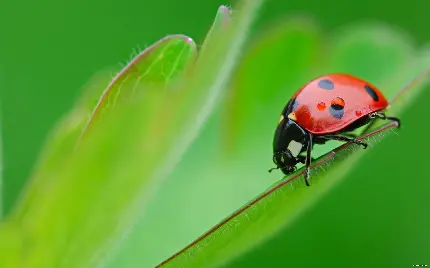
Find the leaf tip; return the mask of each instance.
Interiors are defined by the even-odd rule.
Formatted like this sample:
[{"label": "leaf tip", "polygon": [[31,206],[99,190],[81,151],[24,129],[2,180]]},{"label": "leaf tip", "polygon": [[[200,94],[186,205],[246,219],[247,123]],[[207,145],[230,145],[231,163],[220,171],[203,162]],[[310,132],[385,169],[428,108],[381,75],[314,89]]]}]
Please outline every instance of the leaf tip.
[{"label": "leaf tip", "polygon": [[225,5],[221,5],[218,10],[219,13],[225,13],[229,14],[231,13],[231,9],[230,7]]}]

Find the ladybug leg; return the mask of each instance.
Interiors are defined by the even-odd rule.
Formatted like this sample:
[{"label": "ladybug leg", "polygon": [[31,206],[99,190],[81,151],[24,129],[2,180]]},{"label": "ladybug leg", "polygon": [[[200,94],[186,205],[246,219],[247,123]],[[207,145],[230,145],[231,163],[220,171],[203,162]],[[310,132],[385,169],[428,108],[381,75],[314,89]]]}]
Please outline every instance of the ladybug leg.
[{"label": "ladybug leg", "polygon": [[396,121],[395,122],[397,123],[397,127],[400,128],[400,120],[398,118],[390,116],[386,116],[385,113],[381,112],[376,112],[369,115],[369,116],[371,119],[380,118],[384,120]]},{"label": "ladybug leg", "polygon": [[366,149],[368,145],[364,142],[355,138],[351,138],[339,135],[325,135],[321,137],[326,139],[333,140],[341,141],[345,142],[352,143],[363,146],[364,148],[365,149]]},{"label": "ladybug leg", "polygon": [[[300,155],[297,157],[297,162],[300,163],[305,164],[306,162],[306,156]],[[311,158],[312,161],[316,161],[316,159],[312,157]]]},{"label": "ladybug leg", "polygon": [[300,155],[297,157],[297,162],[300,163],[305,164],[306,158],[306,156]]},{"label": "ladybug leg", "polygon": [[313,138],[312,134],[309,133],[307,150],[306,154],[305,163],[306,168],[305,169],[304,177],[306,185],[306,186],[310,186],[308,179],[309,179],[310,175],[311,156],[312,146],[312,138]]},{"label": "ladybug leg", "polygon": [[397,124],[397,128],[400,128],[401,124],[400,121],[401,120],[396,117],[386,116],[386,119],[392,121],[396,122]]},{"label": "ladybug leg", "polygon": [[359,137],[358,135],[351,133],[344,133],[343,135],[350,138],[355,139]]}]

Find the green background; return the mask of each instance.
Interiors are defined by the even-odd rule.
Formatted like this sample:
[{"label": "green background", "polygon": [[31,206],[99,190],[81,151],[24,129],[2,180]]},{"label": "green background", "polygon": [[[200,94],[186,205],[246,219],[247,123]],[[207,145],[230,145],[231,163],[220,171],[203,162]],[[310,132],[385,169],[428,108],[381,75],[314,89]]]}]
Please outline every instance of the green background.
[{"label": "green background", "polygon": [[[7,214],[17,198],[51,127],[69,110],[79,95],[83,86],[94,73],[106,67],[119,68],[130,59],[134,49],[144,48],[167,34],[181,33],[191,36],[199,45],[208,31],[219,4],[233,4],[228,1],[205,0],[167,1],[55,1],[41,0],[20,2],[4,1],[0,4],[0,23],[2,31],[0,46],[0,78],[4,156],[4,173],[5,209]],[[272,238],[269,245],[259,247],[245,257],[236,261],[234,267],[252,267],[257,264],[282,263],[286,252],[295,259],[295,267],[336,267],[353,265],[357,267],[409,267],[416,263],[430,263],[430,173],[427,169],[426,149],[430,148],[430,143],[427,139],[430,128],[424,116],[429,114],[427,107],[430,94],[428,90],[404,115],[406,121],[399,137],[394,135],[383,142],[362,159],[359,168],[355,168],[344,182],[305,214],[293,227]],[[400,2],[367,0],[356,2],[334,0],[324,1],[279,1],[271,0],[263,9],[254,30],[279,17],[294,13],[310,15],[327,30],[362,20],[378,20],[407,31],[420,43],[428,43],[430,39],[430,18],[429,14],[430,2],[419,0]],[[376,161],[380,167],[369,173],[365,166],[373,166]],[[301,244],[290,244],[283,236],[297,242],[306,237]],[[423,204],[429,204],[429,210],[423,210]]]}]

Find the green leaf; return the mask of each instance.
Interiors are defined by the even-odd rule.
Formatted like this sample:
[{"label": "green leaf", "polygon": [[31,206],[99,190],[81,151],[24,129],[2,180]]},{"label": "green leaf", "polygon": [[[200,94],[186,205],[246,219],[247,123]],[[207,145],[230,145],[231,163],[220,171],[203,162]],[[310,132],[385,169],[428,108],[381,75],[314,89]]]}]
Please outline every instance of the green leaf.
[{"label": "green leaf", "polygon": [[[247,37],[248,29],[256,16],[259,7],[263,1],[253,1],[247,0],[239,3],[235,12],[235,16],[231,21],[228,28],[222,31],[213,31],[210,41],[206,43],[206,47],[199,57],[194,68],[195,72],[192,77],[181,86],[179,92],[185,92],[180,97],[184,102],[179,102],[177,97],[172,97],[172,102],[175,98],[178,104],[183,105],[183,111],[187,111],[189,118],[195,118],[198,124],[185,124],[178,119],[186,116],[181,112],[165,114],[170,123],[166,125],[166,132],[172,131],[185,138],[176,140],[176,146],[188,146],[196,135],[181,135],[182,131],[189,133],[199,131],[206,119],[215,108],[224,94],[231,76],[242,50]],[[153,241],[160,232],[155,233],[146,227],[146,221],[149,216],[144,215],[134,230],[125,241],[121,251],[108,262],[109,267],[134,267],[137,262],[142,266],[154,266],[178,248],[177,244],[173,244],[163,240],[160,247],[160,243],[153,245]],[[165,185],[178,178],[173,176],[172,179],[165,182],[159,192],[163,191]],[[162,210],[151,207],[151,211],[156,210],[158,215],[163,215]],[[183,245],[190,238],[186,238],[179,246]],[[166,144],[166,148],[173,145]],[[162,204],[169,201],[163,200]],[[160,207],[151,202],[152,205]],[[170,107],[169,103],[166,107]]]},{"label": "green leaf", "polygon": [[[40,157],[34,176],[35,178],[30,181],[28,186],[29,190],[26,202],[24,202],[21,213],[25,214],[26,207],[32,203],[34,198],[45,186],[50,183],[48,177],[45,173],[51,172],[57,168],[73,149],[80,135],[89,124],[93,122],[98,110],[112,110],[115,105],[107,106],[108,101],[102,101],[110,99],[113,94],[117,97],[124,98],[131,97],[132,90],[124,90],[118,94],[118,89],[125,88],[134,89],[139,86],[145,86],[151,83],[167,83],[169,79],[179,74],[196,56],[195,46],[187,36],[176,35],[166,37],[140,53],[115,77],[111,79],[111,70],[100,72],[96,75],[88,82],[83,95],[78,101],[74,108],[56,127]],[[146,75],[136,83],[136,79],[140,77],[140,73],[135,73],[136,70],[142,70]],[[167,71],[173,75],[170,77],[163,76]],[[102,88],[106,88],[103,92],[101,98]],[[166,77],[165,82],[161,78]]]},{"label": "green leaf", "polygon": [[97,118],[102,115],[107,111],[114,111],[117,104],[129,101],[136,97],[136,94],[143,94],[146,92],[139,92],[138,89],[159,88],[165,88],[178,73],[182,73],[194,59],[196,55],[196,48],[194,43],[189,37],[181,35],[172,35],[164,38],[146,49],[137,55],[111,82],[103,93],[88,122],[83,131],[83,135]]},{"label": "green leaf", "polygon": [[214,35],[214,32],[221,32],[226,29],[229,26],[231,18],[231,10],[226,6],[220,6],[217,13],[214,21],[202,45],[201,52],[203,54],[208,43],[210,43]]},{"label": "green leaf", "polygon": [[[148,147],[148,142],[154,134],[154,124],[158,119],[157,115],[165,100],[164,84],[171,83],[192,61],[195,55],[195,45],[187,36],[172,36],[166,38],[138,56],[117,76],[104,93],[106,99],[111,98],[113,92],[121,88],[120,101],[112,102],[109,107],[103,105],[108,102],[103,102],[96,109],[101,107],[110,112],[91,121],[93,127],[80,142],[79,147],[74,147],[82,129],[82,120],[90,110],[93,95],[97,87],[88,90],[88,97],[79,102],[76,109],[57,128],[22,199],[8,221],[17,226],[29,253],[22,257],[26,267],[94,267],[117,242],[120,235],[128,229],[131,222],[136,219],[138,206],[147,193],[146,188],[153,178],[146,174],[154,172],[150,160],[143,164],[141,160],[154,149]],[[160,84],[164,85],[157,91],[146,90],[144,97],[136,93],[134,100],[124,101],[133,90],[148,89],[146,85]],[[138,74],[139,80],[135,80],[136,68],[145,72]],[[125,86],[119,87],[117,82]]]},{"label": "green leaf", "polygon": [[[362,148],[351,144],[346,150],[338,151],[335,158],[331,159],[329,153],[319,161],[330,160],[329,162],[312,169],[311,187],[305,187],[301,174],[304,170],[300,170],[287,180],[280,181],[217,225],[179,252],[166,261],[166,267],[202,267],[224,265],[231,261],[293,223],[296,218],[303,213],[314,203],[341,181],[344,176],[365,152]],[[372,73],[372,77],[376,81],[384,82],[387,77],[385,71],[380,69],[390,66],[398,66],[391,69],[392,73],[400,74],[404,65],[415,64],[412,72],[397,78],[405,84],[412,73],[416,76],[418,69],[423,69],[424,64],[420,55],[412,61],[409,55],[411,47],[407,41],[391,42],[398,34],[389,29],[374,31],[371,25],[367,25],[368,31],[362,31],[353,27],[348,29],[350,33],[347,40],[337,39],[338,45],[327,58],[334,58],[333,69],[350,71],[357,67],[356,72],[365,71],[366,64],[359,64],[360,68],[354,65],[362,56],[369,60],[378,57],[378,61],[372,61],[372,70],[378,74]],[[253,181],[253,174],[255,170],[250,167],[251,171],[241,170],[241,180]],[[392,131],[383,131],[375,137],[365,139],[371,147],[382,137]],[[410,99],[406,96],[410,94],[416,95],[423,88],[421,83],[405,94],[401,99]],[[396,107],[396,114],[405,108],[408,102],[402,101],[393,105],[392,110]],[[379,46],[379,41],[383,43],[387,53],[381,56]],[[362,38],[366,39],[369,44],[364,50]],[[387,88],[387,96],[393,92],[391,88]],[[356,61],[342,61],[343,58],[348,59],[356,59]],[[338,50],[342,55],[337,58],[336,54]],[[258,77],[247,77],[247,79],[258,79]],[[425,61],[428,67],[430,58]],[[258,150],[251,152],[258,155]],[[269,159],[269,154],[262,154]],[[327,70],[324,66],[320,71]],[[359,37],[354,42],[354,36]],[[374,36],[375,31],[379,36]],[[342,66],[337,68],[335,64]],[[284,74],[278,72],[279,76]]]},{"label": "green leaf", "polygon": [[[179,80],[166,89],[167,94],[155,84],[139,82],[138,88],[132,83],[121,80],[127,87],[117,85],[118,79],[105,93],[90,121],[91,129],[86,128],[84,137],[73,152],[62,157],[61,165],[46,172],[37,174],[37,178],[45,179],[50,182],[34,194],[28,193],[9,219],[9,223],[19,227],[25,246],[24,267],[95,267],[106,257],[106,253],[116,246],[120,236],[127,234],[132,224],[145,213],[145,207],[151,195],[171,171],[189,145],[197,135],[201,127],[211,113],[225,89],[246,38],[246,33],[262,1],[242,1],[236,19],[228,30],[222,33],[216,32],[197,62],[192,76],[185,80]],[[157,56],[153,60],[160,60],[164,56]],[[120,98],[116,98],[115,93],[121,93]],[[32,197],[32,202],[28,203],[28,196]],[[145,94],[132,94],[139,91]]]}]

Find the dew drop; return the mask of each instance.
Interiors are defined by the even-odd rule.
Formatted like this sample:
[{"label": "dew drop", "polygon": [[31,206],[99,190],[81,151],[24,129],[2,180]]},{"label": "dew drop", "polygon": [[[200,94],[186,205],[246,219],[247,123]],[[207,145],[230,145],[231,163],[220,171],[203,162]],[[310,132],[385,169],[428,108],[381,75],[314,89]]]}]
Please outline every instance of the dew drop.
[{"label": "dew drop", "polygon": [[317,104],[317,109],[321,111],[325,110],[326,106],[327,105],[323,102],[321,102]]}]

